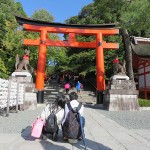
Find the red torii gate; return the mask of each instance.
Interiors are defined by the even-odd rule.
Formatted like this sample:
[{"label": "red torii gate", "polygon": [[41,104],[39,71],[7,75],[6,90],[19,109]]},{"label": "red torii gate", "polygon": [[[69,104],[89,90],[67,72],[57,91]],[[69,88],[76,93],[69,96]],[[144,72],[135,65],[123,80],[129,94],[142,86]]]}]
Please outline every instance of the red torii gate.
[{"label": "red torii gate", "polygon": [[[46,47],[49,46],[65,47],[88,48],[96,48],[96,60],[97,92],[99,96],[99,101],[98,99],[97,103],[102,103],[101,93],[105,90],[104,69],[104,49],[118,49],[120,44],[116,43],[107,43],[103,40],[103,36],[106,35],[114,35],[119,33],[119,29],[115,28],[115,24],[108,24],[88,25],[73,25],[57,23],[51,23],[37,20],[33,20],[28,18],[24,18],[17,16],[16,15],[16,19],[20,25],[23,25],[23,29],[27,31],[39,32],[41,37],[35,40],[31,39],[24,39],[24,40],[23,44],[31,46],[36,45],[34,46],[39,46],[38,62],[37,71],[36,84],[36,88],[38,91],[38,101],[39,103],[43,103],[44,86],[44,79],[46,63]],[[57,33],[68,34],[68,41],[52,40],[48,38],[48,33]],[[88,42],[80,42],[76,41],[76,34],[87,35],[92,35],[96,36],[96,41]]]}]

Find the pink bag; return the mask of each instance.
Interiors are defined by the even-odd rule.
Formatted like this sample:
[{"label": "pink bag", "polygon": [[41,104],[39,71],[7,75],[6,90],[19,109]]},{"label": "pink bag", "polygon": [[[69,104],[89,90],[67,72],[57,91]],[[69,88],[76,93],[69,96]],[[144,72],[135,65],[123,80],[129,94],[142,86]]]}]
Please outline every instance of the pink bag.
[{"label": "pink bag", "polygon": [[38,119],[32,124],[32,128],[31,135],[32,137],[39,138],[41,135],[43,127],[45,122],[39,117],[40,118],[36,118]]},{"label": "pink bag", "polygon": [[65,85],[65,89],[70,89],[70,84],[66,83]]}]

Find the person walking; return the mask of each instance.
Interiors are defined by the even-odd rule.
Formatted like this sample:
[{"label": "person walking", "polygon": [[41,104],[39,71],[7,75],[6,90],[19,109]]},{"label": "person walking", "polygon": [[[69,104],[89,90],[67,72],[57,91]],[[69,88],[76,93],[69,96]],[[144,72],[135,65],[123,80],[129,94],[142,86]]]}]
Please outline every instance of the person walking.
[{"label": "person walking", "polygon": [[78,95],[80,93],[81,85],[81,84],[78,80],[76,84],[76,89]]},{"label": "person walking", "polygon": [[81,97],[80,89],[81,91],[82,84],[78,81],[77,81],[76,85],[76,89],[78,96],[80,94]]},{"label": "person walking", "polygon": [[66,95],[70,94],[69,93],[69,91],[71,87],[69,83],[67,81],[64,87],[66,92]]}]

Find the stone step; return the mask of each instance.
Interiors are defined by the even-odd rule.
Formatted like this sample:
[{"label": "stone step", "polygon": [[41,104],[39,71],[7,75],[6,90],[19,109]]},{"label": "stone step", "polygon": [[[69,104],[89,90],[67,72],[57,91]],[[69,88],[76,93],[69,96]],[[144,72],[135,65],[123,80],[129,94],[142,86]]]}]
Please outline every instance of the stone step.
[{"label": "stone step", "polygon": [[[66,90],[62,87],[63,88],[58,88],[57,84],[54,88],[54,86],[52,87],[45,87],[44,100],[44,101],[46,104],[54,102],[56,99],[58,94],[61,93],[66,94],[65,91]],[[96,99],[95,92],[87,91],[83,91],[85,90],[81,89],[81,98],[79,94],[78,100],[81,102],[86,104],[87,103],[95,103],[96,101]],[[76,89],[75,88],[71,88],[71,91],[70,89],[69,93],[72,92],[76,92]]]},{"label": "stone step", "polygon": [[46,96],[45,94],[44,98],[57,98],[57,95],[48,95]]}]

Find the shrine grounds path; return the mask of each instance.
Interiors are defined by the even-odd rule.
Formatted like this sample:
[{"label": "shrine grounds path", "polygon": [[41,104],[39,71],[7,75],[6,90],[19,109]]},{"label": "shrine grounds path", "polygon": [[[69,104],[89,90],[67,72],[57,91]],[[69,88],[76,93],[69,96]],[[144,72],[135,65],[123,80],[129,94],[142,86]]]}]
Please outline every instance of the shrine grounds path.
[{"label": "shrine grounds path", "polygon": [[[85,129],[85,133],[87,145],[87,150],[150,150],[150,110],[130,111],[125,111],[113,112],[107,111],[102,109],[100,105],[95,104],[96,102],[95,96],[93,92],[84,89],[81,91],[81,95],[78,100],[83,102],[85,108],[84,110],[84,114],[86,121]],[[45,104],[38,104],[38,107],[34,110],[30,110],[20,111],[17,113],[10,113],[10,117],[4,117],[0,116],[0,150],[79,150],[84,148],[82,141],[80,141],[76,144],[71,144],[67,142],[62,141],[61,128],[59,134],[59,138],[57,142],[55,142],[50,139],[44,141],[40,139],[36,139],[30,136],[31,130],[31,126],[34,121],[41,112],[44,107],[46,103],[54,101],[56,95],[60,92],[64,92],[62,88],[55,85],[54,87],[46,86],[45,89],[45,96],[44,100]],[[75,91],[75,89],[71,89],[71,91]]]}]

